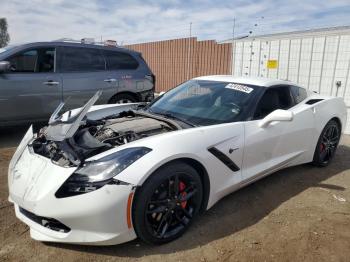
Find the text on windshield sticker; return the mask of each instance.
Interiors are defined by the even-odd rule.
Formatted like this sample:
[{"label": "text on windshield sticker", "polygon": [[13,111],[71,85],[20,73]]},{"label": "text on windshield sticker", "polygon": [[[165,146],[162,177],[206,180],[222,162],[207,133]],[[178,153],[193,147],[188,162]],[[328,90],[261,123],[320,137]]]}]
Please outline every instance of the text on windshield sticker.
[{"label": "text on windshield sticker", "polygon": [[231,89],[247,93],[249,94],[250,93],[253,91],[253,88],[250,88],[250,87],[238,84],[231,83],[227,85],[226,84],[225,88]]}]

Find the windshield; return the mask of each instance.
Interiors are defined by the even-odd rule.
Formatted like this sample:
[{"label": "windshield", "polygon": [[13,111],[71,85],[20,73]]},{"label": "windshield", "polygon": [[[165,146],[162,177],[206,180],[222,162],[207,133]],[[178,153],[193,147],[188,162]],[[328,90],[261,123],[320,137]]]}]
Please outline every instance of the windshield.
[{"label": "windshield", "polygon": [[151,113],[158,114],[176,118],[185,122],[200,126],[232,122],[245,120],[248,116],[248,112],[257,97],[257,91],[258,87],[254,86],[227,82],[199,80],[191,80],[184,83],[164,94],[160,99],[155,101],[147,110]]}]

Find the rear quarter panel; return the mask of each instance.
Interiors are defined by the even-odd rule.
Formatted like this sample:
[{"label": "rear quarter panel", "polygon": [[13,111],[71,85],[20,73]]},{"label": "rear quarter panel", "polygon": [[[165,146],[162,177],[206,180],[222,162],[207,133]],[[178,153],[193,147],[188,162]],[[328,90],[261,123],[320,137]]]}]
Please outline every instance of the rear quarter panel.
[{"label": "rear quarter panel", "polygon": [[330,97],[316,96],[315,98],[321,99],[325,99],[324,100],[313,105],[315,112],[315,128],[317,132],[318,137],[319,136],[323,129],[327,123],[327,122],[333,118],[337,118],[340,120],[341,124],[342,132],[344,132],[346,126],[347,114],[346,106],[344,102],[343,98],[337,97]]},{"label": "rear quarter panel", "polygon": [[347,118],[346,108],[345,104],[342,98],[317,95],[315,94],[308,98],[307,101],[314,99],[324,99],[321,101],[311,105],[305,104],[305,103],[299,106],[305,110],[309,108],[314,111],[313,112],[314,117],[313,120],[314,123],[313,134],[309,141],[309,152],[305,156],[307,161],[303,162],[308,162],[312,161],[316,146],[320,135],[326,124],[333,118],[337,118],[341,123],[342,132],[344,131],[346,124],[346,116]]}]

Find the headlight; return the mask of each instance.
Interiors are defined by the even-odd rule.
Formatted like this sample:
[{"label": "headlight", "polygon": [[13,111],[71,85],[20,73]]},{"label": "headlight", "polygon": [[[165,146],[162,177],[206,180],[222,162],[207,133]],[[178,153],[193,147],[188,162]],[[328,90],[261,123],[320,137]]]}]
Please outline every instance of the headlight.
[{"label": "headlight", "polygon": [[87,162],[68,178],[58,190],[55,195],[59,198],[67,197],[87,193],[103,187],[104,185],[117,182],[113,178],[140,158],[151,151],[151,149],[144,147],[135,147],[121,150],[112,154],[95,161]]}]

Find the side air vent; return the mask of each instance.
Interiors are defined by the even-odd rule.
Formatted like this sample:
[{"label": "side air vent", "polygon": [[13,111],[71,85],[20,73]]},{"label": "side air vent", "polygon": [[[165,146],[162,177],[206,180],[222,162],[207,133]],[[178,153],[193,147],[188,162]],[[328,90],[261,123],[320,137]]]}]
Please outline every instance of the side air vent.
[{"label": "side air vent", "polygon": [[305,104],[311,105],[324,100],[325,99],[312,99],[308,100]]},{"label": "side air vent", "polygon": [[207,150],[214,155],[217,158],[230,169],[235,172],[240,170],[240,168],[228,157],[225,154],[214,147],[210,148]]}]

